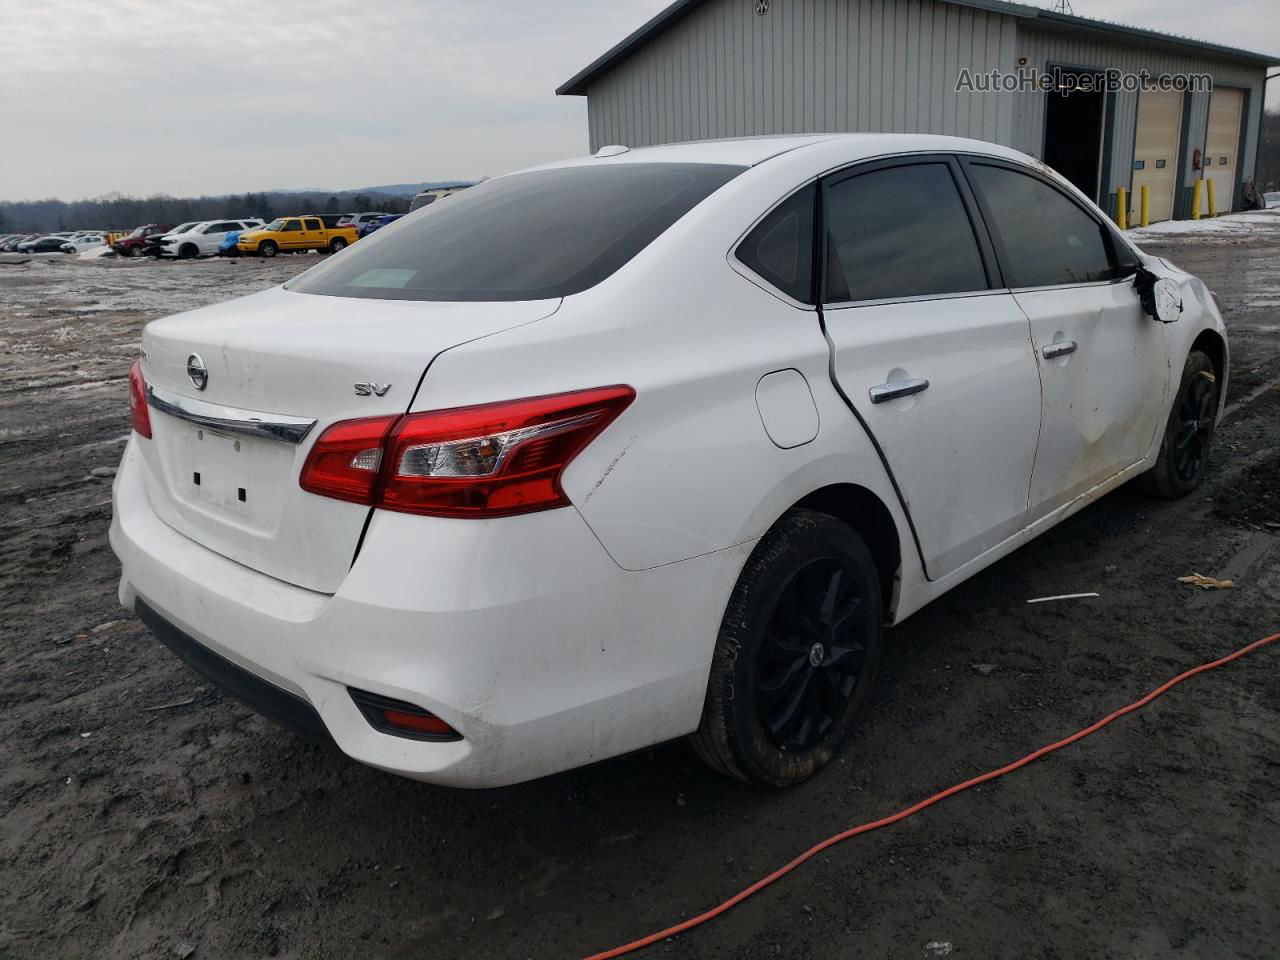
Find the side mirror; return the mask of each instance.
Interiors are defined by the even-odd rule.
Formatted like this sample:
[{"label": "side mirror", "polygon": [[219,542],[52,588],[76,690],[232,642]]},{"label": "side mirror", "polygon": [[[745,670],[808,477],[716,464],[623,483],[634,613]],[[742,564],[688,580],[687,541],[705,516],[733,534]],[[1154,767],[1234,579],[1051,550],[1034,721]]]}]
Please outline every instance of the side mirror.
[{"label": "side mirror", "polygon": [[1144,267],[1139,267],[1134,277],[1134,286],[1140,298],[1144,311],[1155,320],[1164,323],[1173,323],[1179,319],[1183,310],[1183,301],[1177,284],[1171,279],[1159,277]]}]

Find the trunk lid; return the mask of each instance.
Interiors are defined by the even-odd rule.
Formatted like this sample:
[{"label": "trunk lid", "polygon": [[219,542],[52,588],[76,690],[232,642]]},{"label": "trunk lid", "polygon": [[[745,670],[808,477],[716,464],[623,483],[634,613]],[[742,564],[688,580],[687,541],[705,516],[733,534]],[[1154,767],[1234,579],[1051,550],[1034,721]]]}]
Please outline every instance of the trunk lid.
[{"label": "trunk lid", "polygon": [[[334,421],[406,412],[428,365],[442,350],[548,316],[558,307],[559,300],[477,303],[354,299],[294,293],[278,288],[257,295],[155,321],[144,330],[142,372],[154,395],[150,408],[153,439],[140,441],[150,502],[166,524],[219,554],[278,579],[316,591],[335,593],[350,566],[370,508],[307,493],[298,485],[301,468],[315,439]],[[198,389],[187,368],[193,353],[208,371],[203,389]]]}]

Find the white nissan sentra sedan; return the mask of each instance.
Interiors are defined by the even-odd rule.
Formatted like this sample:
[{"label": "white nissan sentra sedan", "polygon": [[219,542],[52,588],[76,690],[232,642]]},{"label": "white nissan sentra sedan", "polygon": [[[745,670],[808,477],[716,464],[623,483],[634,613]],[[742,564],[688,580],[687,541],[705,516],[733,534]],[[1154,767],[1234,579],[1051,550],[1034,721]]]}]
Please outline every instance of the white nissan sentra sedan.
[{"label": "white nissan sentra sedan", "polygon": [[865,134],[743,139],[601,153],[487,181],[391,225],[271,291],[149,323],[131,377],[132,434],[115,481],[111,542],[123,565],[119,599],[183,660],[269,717],[326,740],[363,764],[462,788],[512,784],[684,736],[713,768],[755,783],[787,786],[813,774],[849,739],[882,655],[883,630],[1131,477],[1159,496],[1178,497],[1200,484],[1227,380],[1227,343],[1218,308],[1203,282],[1133,247],[1084,196],[1038,161],[994,144],[933,136]]}]

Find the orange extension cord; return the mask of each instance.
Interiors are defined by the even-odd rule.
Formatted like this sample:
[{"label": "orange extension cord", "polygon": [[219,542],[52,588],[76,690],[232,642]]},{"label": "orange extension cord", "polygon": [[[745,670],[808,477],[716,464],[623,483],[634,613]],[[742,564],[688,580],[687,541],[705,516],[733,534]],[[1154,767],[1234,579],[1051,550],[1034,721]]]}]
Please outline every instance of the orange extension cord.
[{"label": "orange extension cord", "polygon": [[618,947],[591,955],[585,960],[608,960],[628,954],[699,926],[717,917],[789,873],[822,851],[853,837],[895,824],[949,797],[1017,770],[1048,754],[1080,741],[1120,718],[1144,707],[1175,686],[1196,675],[1221,667],[1280,639],[1277,633],[1254,642],[1220,659],[1190,669],[1176,676],[1155,689],[1139,700],[1117,710],[1091,725],[1065,738],[1037,750],[1016,761],[953,786],[885,818],[855,826],[821,841],[772,873],[751,885],[717,906],[685,921]]}]

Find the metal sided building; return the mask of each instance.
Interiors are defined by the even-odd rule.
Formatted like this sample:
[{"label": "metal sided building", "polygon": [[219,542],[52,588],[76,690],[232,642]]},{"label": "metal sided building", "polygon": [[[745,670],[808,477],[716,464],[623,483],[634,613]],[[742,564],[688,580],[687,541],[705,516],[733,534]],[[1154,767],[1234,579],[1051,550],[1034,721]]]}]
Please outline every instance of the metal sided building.
[{"label": "metal sided building", "polygon": [[[1048,162],[1114,215],[1118,188],[1127,188],[1132,213],[1141,185],[1149,187],[1151,221],[1190,216],[1195,179],[1213,179],[1218,212],[1237,208],[1257,162],[1267,69],[1277,57],[999,0],[678,0],[556,90],[558,94],[587,96],[590,149],[613,143],[637,146],[710,138],[825,131],[918,132],[965,136],[1008,145]],[[1212,91],[1066,90],[1060,78],[1053,87],[989,92],[961,83],[963,70],[974,80],[993,71],[1068,78],[1147,74],[1154,78],[1198,74],[1210,77]]]}]

